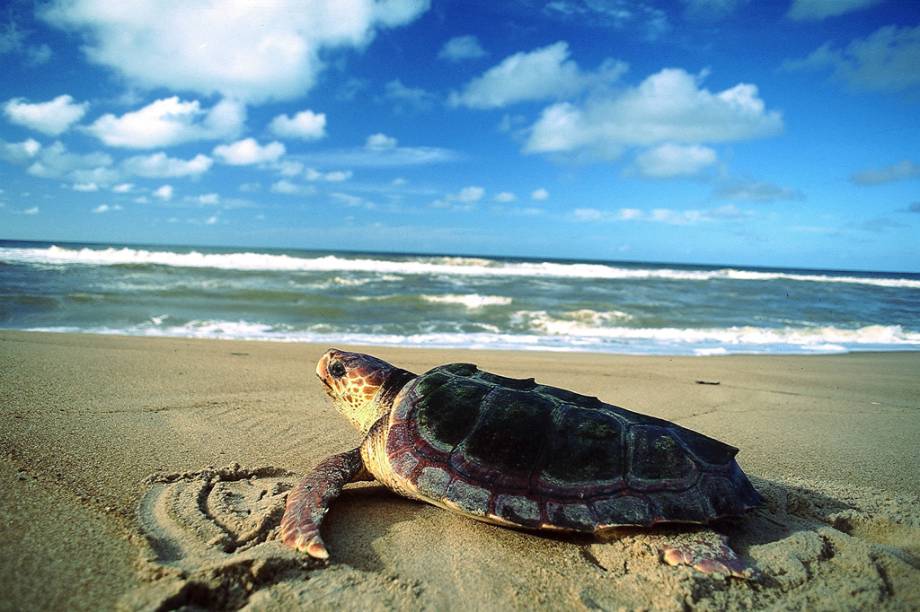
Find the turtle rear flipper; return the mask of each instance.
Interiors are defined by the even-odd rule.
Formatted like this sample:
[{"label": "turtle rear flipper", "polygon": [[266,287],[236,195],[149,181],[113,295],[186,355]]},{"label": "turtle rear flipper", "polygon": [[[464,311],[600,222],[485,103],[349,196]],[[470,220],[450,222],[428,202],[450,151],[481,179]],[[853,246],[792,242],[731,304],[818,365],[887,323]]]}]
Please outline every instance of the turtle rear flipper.
[{"label": "turtle rear flipper", "polygon": [[706,574],[717,574],[744,579],[749,579],[755,576],[755,569],[744,561],[728,544],[728,537],[711,531],[690,532],[669,539],[659,546],[662,561],[672,566],[686,565]]}]

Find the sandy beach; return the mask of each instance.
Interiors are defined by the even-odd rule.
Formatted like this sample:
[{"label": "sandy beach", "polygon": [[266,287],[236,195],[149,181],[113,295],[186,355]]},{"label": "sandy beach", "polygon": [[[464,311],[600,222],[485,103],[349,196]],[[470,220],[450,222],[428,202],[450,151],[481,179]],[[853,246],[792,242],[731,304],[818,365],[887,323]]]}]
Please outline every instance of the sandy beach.
[{"label": "sandy beach", "polygon": [[373,482],[350,485],[330,513],[323,530],[333,558],[327,565],[304,559],[275,541],[286,490],[323,457],[358,445],[358,436],[332,407],[311,371],[325,345],[0,332],[0,525],[0,609],[170,609],[188,606],[285,610],[295,603],[313,609],[686,609],[918,609],[920,597],[920,353],[869,353],[817,356],[641,357],[592,354],[368,348],[369,352],[417,373],[445,362],[464,361],[498,373],[563,386],[641,412],[665,418],[740,447],[739,462],[768,502],[766,508],[734,523],[716,527],[758,572],[751,580],[726,579],[660,563],[655,542],[674,533],[634,532],[605,543],[577,537],[546,537],[483,524],[398,497]]}]

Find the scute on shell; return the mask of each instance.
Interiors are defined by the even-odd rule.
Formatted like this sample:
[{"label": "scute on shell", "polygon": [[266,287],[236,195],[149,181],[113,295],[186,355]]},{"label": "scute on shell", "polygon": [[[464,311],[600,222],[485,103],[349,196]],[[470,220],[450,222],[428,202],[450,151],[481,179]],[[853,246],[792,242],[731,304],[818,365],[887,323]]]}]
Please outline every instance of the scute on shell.
[{"label": "scute on shell", "polygon": [[639,414],[568,390],[538,384],[532,379],[513,379],[485,372],[470,363],[439,366],[411,381],[391,415],[387,452],[395,471],[412,482],[422,495],[474,516],[490,515],[527,528],[555,527],[587,532],[618,525],[650,525],[662,522],[708,522],[722,517],[738,515],[761,503],[761,498],[735,461],[736,448],[664,420]]}]

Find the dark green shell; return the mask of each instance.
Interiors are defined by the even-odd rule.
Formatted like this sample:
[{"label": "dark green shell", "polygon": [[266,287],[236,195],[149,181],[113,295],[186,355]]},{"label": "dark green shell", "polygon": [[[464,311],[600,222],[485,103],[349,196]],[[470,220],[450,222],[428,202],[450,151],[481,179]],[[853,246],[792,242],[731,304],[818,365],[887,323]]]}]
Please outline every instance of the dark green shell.
[{"label": "dark green shell", "polygon": [[414,483],[423,496],[451,503],[476,516],[491,515],[525,527],[557,527],[586,531],[614,525],[649,525],[661,522],[708,522],[721,517],[738,515],[761,503],[761,499],[735,461],[736,448],[662,419],[646,416],[567,390],[483,372],[472,364],[450,364],[432,369],[409,383],[400,403],[391,412],[387,452],[394,470]]}]

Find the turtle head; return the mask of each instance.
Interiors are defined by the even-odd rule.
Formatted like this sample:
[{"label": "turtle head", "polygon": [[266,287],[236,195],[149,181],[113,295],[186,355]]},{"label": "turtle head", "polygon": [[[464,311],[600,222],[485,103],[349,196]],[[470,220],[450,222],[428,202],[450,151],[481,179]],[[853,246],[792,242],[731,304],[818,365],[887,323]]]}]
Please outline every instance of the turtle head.
[{"label": "turtle head", "polygon": [[415,375],[370,355],[333,349],[329,349],[320,359],[316,368],[316,374],[324,385],[326,392],[332,399],[336,408],[351,421],[358,430],[366,434],[372,425],[384,414],[389,412],[394,398],[401,388]]}]

